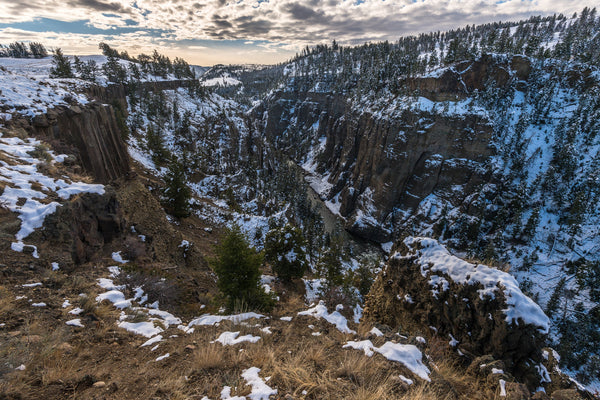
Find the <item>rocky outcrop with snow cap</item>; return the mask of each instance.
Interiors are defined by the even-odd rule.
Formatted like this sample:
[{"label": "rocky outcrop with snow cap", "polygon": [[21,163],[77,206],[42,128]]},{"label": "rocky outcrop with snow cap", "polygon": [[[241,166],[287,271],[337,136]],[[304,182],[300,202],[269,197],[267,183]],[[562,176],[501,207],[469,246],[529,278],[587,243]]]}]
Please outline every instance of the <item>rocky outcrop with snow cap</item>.
[{"label": "rocky outcrop with snow cap", "polygon": [[496,359],[502,360],[514,376],[532,385],[539,384],[539,374],[532,373],[532,366],[541,360],[541,352],[549,326],[549,320],[538,305],[520,290],[515,279],[509,274],[488,266],[466,262],[448,252],[444,246],[434,239],[409,237],[398,244],[398,252],[394,254],[372,288],[367,301],[362,323],[369,327],[376,323],[383,323],[405,332],[435,335],[448,339],[449,344],[468,357],[490,354]]}]

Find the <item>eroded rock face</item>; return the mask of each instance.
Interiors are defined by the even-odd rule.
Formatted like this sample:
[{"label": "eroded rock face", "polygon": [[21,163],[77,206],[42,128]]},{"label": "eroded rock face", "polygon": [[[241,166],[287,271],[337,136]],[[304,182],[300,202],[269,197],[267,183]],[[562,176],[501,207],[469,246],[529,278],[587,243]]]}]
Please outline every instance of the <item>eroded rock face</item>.
[{"label": "eroded rock face", "polygon": [[409,238],[398,244],[398,253],[392,257],[374,284],[368,297],[361,323],[366,326],[382,323],[411,334],[434,335],[448,339],[449,344],[471,358],[489,355],[490,359],[501,361],[502,369],[532,388],[539,387],[541,377],[536,367],[542,364],[542,351],[549,322],[546,316],[534,302],[521,293],[516,282],[510,275],[489,267],[467,263],[451,255],[436,240],[421,238]]},{"label": "eroded rock face", "polygon": [[[130,169],[129,158],[126,145],[122,137],[122,133],[117,121],[114,106],[97,102],[92,102],[86,105],[58,106],[41,115],[37,115],[30,120],[24,117],[10,121],[9,128],[16,129],[24,129],[34,136],[48,142],[57,153],[64,153],[74,155],[85,172],[101,183],[107,183],[127,175]],[[114,97],[117,103],[124,101],[122,97]],[[102,96],[108,96],[112,93],[103,93]]]},{"label": "eroded rock face", "polygon": [[98,103],[91,103],[84,107],[75,106],[67,107],[58,107],[48,114],[50,126],[46,128],[36,128],[36,133],[58,141],[67,146],[71,146],[85,171],[95,178],[99,182],[106,183],[126,175],[129,171],[129,158],[115,114],[114,107]]},{"label": "eroded rock face", "polygon": [[515,73],[517,80],[526,80],[531,70],[531,65],[528,58],[520,56],[515,56],[508,62],[496,60],[494,56],[485,55],[476,60],[460,62],[451,68],[446,70],[440,76],[429,76],[413,78],[407,78],[402,82],[404,87],[411,92],[416,92],[432,101],[453,101],[459,99],[463,99],[476,90],[480,91],[484,89],[487,83],[491,81],[498,87],[505,87],[511,78],[511,70]]},{"label": "eroded rock face", "polygon": [[[264,133],[272,144],[307,169],[307,164],[315,177],[331,187],[318,193],[325,200],[329,201],[346,221],[346,228],[361,237],[380,242],[390,241],[396,235],[406,216],[413,214],[426,198],[432,194],[449,203],[450,209],[469,202],[467,198],[488,183],[495,183],[490,160],[496,153],[493,143],[493,127],[485,116],[468,110],[455,113],[434,113],[416,108],[402,108],[402,104],[391,105],[380,112],[370,111],[368,105],[353,104],[342,95],[328,92],[307,92],[288,90],[278,92],[255,110],[255,118],[262,121]],[[408,78],[402,83],[407,93],[434,101],[459,100],[472,96],[475,91],[483,90],[491,82],[498,87],[505,87],[514,81],[523,83],[529,75],[531,67],[527,58],[515,57],[511,60],[497,60],[491,56],[485,56],[478,60],[459,63],[439,76]]]},{"label": "eroded rock face", "polygon": [[44,245],[57,249],[63,249],[68,252],[73,263],[78,264],[91,260],[102,251],[105,245],[122,236],[126,229],[126,223],[114,190],[107,185],[104,195],[92,194],[85,194],[57,208],[56,212],[46,217],[43,230],[38,231],[34,235],[42,235]]},{"label": "eroded rock face", "polygon": [[[484,164],[495,151],[490,145],[492,130],[485,120],[476,116],[451,117],[407,110],[400,115],[384,117],[358,112],[338,97],[324,94],[307,94],[304,99],[294,99],[296,94],[280,93],[280,97],[258,112],[264,113],[265,132],[270,141],[301,165],[317,138],[325,138],[323,149],[317,157],[316,173],[328,176],[327,180],[332,186],[328,192],[319,194],[326,200],[335,202],[341,216],[347,219],[346,228],[362,237],[381,242],[389,241],[396,219],[395,210],[416,207],[426,197],[435,191],[452,192],[453,187],[459,185],[465,188],[464,193],[470,193],[473,188],[490,180],[490,173]],[[458,194],[453,196],[454,201],[460,202],[463,198]]]}]

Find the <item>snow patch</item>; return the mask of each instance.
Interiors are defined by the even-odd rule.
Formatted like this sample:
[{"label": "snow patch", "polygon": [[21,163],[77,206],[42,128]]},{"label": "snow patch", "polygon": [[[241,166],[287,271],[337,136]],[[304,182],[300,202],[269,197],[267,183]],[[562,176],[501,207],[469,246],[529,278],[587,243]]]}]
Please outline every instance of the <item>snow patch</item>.
[{"label": "snow patch", "polygon": [[213,342],[218,342],[225,346],[226,345],[233,345],[244,342],[248,342],[255,343],[260,340],[260,336],[254,336],[250,335],[250,334],[238,337],[240,333],[239,331],[237,332],[224,332]]},{"label": "snow patch", "polygon": [[357,332],[348,328],[348,322],[346,318],[341,314],[337,311],[331,312],[333,313],[328,313],[327,308],[324,302],[320,301],[318,305],[305,311],[299,312],[298,315],[305,315],[312,316],[316,318],[322,318],[332,324],[336,326],[337,329],[344,333],[352,334]]},{"label": "snow patch", "polygon": [[422,363],[422,353],[415,345],[406,345],[398,343],[388,342],[384,343],[381,347],[374,346],[370,340],[364,340],[362,341],[350,341],[342,348],[351,348],[364,351],[365,355],[371,357],[375,352],[379,353],[389,360],[401,363],[413,373],[417,376],[426,381],[430,381],[429,375],[430,373],[429,369]]}]

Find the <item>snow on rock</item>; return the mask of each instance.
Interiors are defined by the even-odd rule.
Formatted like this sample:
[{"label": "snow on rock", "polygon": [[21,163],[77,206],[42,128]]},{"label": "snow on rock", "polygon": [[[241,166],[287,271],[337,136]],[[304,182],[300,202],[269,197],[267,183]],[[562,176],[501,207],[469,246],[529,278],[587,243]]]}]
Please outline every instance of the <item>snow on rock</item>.
[{"label": "snow on rock", "polygon": [[161,356],[157,357],[155,361],[157,361],[157,362],[167,358],[171,355],[168,353],[167,353]]},{"label": "snow on rock", "polygon": [[226,345],[234,345],[239,343],[246,342],[256,343],[261,337],[259,336],[254,336],[250,335],[250,334],[238,337],[240,333],[239,331],[237,332],[224,332],[213,342],[218,342],[225,346]]},{"label": "snow on rock", "polygon": [[[521,291],[517,282],[510,274],[479,264],[472,264],[450,254],[447,249],[436,240],[431,238],[409,237],[404,240],[404,244],[409,248],[409,253],[404,257],[418,256],[417,260],[421,269],[421,273],[424,277],[435,276],[434,273],[440,273],[450,278],[455,282],[461,284],[480,284],[484,287],[478,291],[481,299],[488,297],[494,298],[499,284],[504,294],[508,308],[503,310],[507,322],[518,324],[520,318],[524,323],[534,325],[543,333],[548,333],[550,324],[549,319],[538,305]],[[435,281],[430,280],[430,284],[435,284],[435,289],[439,291],[440,287]],[[393,257],[402,258],[401,254],[397,253]]]},{"label": "snow on rock", "polygon": [[337,329],[344,333],[356,333],[355,331],[348,328],[348,322],[346,318],[341,314],[337,311],[331,312],[333,313],[328,313],[327,308],[324,302],[320,301],[318,305],[305,311],[299,312],[298,315],[307,315],[312,316],[316,318],[322,318],[332,324],[336,326]]},{"label": "snow on rock", "polygon": [[401,363],[413,373],[422,379],[428,381],[430,381],[429,375],[430,373],[429,369],[422,363],[422,353],[415,345],[406,345],[398,343],[388,342],[384,343],[381,347],[374,346],[370,340],[364,340],[362,341],[350,341],[342,348],[351,348],[364,351],[365,355],[371,357],[375,352],[379,353],[389,360]]},{"label": "snow on rock", "polygon": [[251,367],[251,368],[244,370],[241,376],[246,380],[248,385],[252,387],[251,393],[247,396],[252,400],[268,400],[271,395],[277,395],[277,389],[273,389],[266,384],[259,376],[260,369],[256,367]]},{"label": "snow on rock", "polygon": [[31,306],[36,307],[46,307],[47,305],[47,304],[43,302],[40,302],[36,303],[32,303]]},{"label": "snow on rock", "polygon": [[79,327],[83,327],[85,326],[81,323],[81,319],[77,318],[78,319],[73,319],[66,322],[67,325],[72,326]]},{"label": "snow on rock", "polygon": [[66,178],[55,179],[47,176],[38,170],[38,165],[44,162],[33,156],[34,152],[43,152],[49,156],[51,163],[64,161],[64,156],[55,154],[51,151],[46,149],[40,141],[32,138],[23,139],[15,137],[5,137],[0,132],[0,152],[9,162],[0,160],[0,183],[5,185],[0,201],[7,209],[18,214],[21,223],[19,231],[15,235],[17,242],[11,244],[11,250],[22,252],[25,247],[29,246],[34,248],[33,256],[38,258],[37,249],[33,246],[24,244],[23,240],[29,236],[34,230],[42,227],[46,217],[56,211],[57,207],[61,206],[60,202],[47,200],[54,194],[60,199],[67,200],[73,195],[83,193],[91,193],[104,194],[104,186],[99,184],[89,184],[81,182],[67,182]]}]

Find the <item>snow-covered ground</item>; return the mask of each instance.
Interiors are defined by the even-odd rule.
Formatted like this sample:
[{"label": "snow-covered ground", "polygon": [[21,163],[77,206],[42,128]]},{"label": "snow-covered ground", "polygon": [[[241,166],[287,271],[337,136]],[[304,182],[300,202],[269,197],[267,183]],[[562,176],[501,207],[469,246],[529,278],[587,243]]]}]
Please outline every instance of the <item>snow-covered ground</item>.
[{"label": "snow-covered ground", "polygon": [[[95,83],[76,78],[50,78],[50,74],[53,64],[51,56],[40,59],[18,58],[0,58],[0,127],[3,120],[9,120],[14,112],[28,116],[45,113],[50,108],[60,105],[66,105],[74,101],[80,104],[86,104],[89,100],[82,92],[84,88],[93,84],[104,86],[110,84],[101,67],[107,62],[107,57],[102,55],[79,56],[82,62],[94,61],[98,67]],[[150,74],[142,74],[141,81],[166,81],[178,79],[171,74],[165,77],[157,76]],[[119,60],[120,64],[127,70],[132,62]],[[69,55],[68,59],[72,62],[74,58]]]},{"label": "snow-covered ground", "polygon": [[[42,226],[46,217],[55,212],[61,203],[50,198],[57,198],[65,201],[74,195],[84,193],[104,194],[104,185],[74,181],[64,176],[60,178],[47,176],[40,167],[46,162],[33,156],[41,152],[43,157],[48,158],[50,164],[58,164],[64,161],[67,155],[57,155],[43,146],[40,141],[30,138],[7,137],[0,132],[0,154],[6,160],[0,160],[0,182],[5,186],[0,196],[0,204],[17,214],[21,222],[20,229],[15,236],[16,241],[12,243],[12,249],[16,251],[23,251],[25,245],[23,241],[35,230]],[[34,248],[33,257],[40,257],[35,246],[29,246]]]},{"label": "snow-covered ground", "polygon": [[52,66],[51,58],[39,59],[22,59],[0,58],[0,126],[4,120],[10,120],[13,113],[17,112],[22,115],[31,116],[38,114],[46,113],[48,109],[60,105],[66,105],[73,100],[80,104],[85,104],[89,101],[85,95],[76,93],[84,86],[89,84],[87,82],[76,79],[49,79],[49,73]]},{"label": "snow-covered ground", "polygon": [[241,85],[242,82],[226,73],[221,76],[201,81],[204,86],[232,86]]}]

